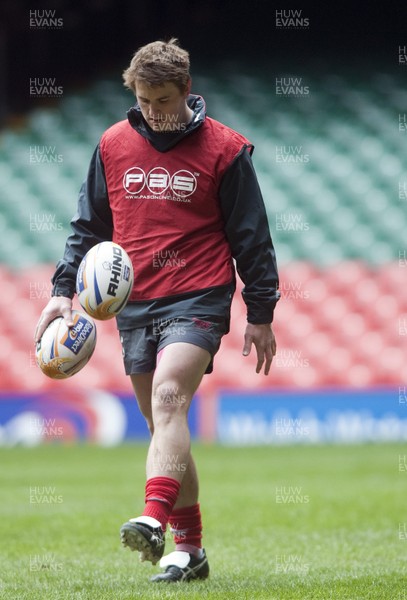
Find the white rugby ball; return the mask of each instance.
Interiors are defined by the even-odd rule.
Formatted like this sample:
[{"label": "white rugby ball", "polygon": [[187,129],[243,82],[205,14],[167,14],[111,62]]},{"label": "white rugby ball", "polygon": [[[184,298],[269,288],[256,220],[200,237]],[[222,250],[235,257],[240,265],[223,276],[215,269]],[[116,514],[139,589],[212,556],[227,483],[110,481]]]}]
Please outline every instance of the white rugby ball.
[{"label": "white rugby ball", "polygon": [[108,320],[119,314],[126,304],[132,290],[134,279],[133,267],[129,256],[121,246],[113,242],[107,241],[98,244],[91,248],[84,257],[77,272],[76,289],[78,299],[83,309],[92,317],[99,320]]},{"label": "white rugby ball", "polygon": [[71,328],[67,328],[63,317],[57,317],[49,324],[36,346],[36,360],[39,367],[44,374],[53,379],[64,379],[70,377],[83,368],[92,356],[96,343],[96,325],[90,317],[79,311],[73,310],[72,313],[74,324]]}]

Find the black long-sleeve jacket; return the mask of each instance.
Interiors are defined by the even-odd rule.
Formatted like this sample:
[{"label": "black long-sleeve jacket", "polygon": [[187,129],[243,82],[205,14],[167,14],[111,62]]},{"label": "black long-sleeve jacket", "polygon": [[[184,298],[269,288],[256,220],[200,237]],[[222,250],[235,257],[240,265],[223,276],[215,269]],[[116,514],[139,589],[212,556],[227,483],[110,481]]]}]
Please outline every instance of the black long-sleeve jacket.
[{"label": "black long-sleeve jacket", "polygon": [[[251,153],[244,145],[224,174],[218,190],[218,199],[224,223],[224,230],[238,273],[244,284],[242,295],[247,306],[248,322],[256,324],[272,322],[275,305],[279,298],[276,260],[264,204],[251,158]],[[114,226],[112,212],[109,202],[109,193],[99,144],[92,157],[87,177],[80,191],[77,212],[71,222],[72,232],[67,241],[63,258],[58,264],[53,279],[53,295],[73,297],[77,270],[81,260],[88,250],[97,243],[112,239]],[[184,315],[220,317],[227,315],[234,289],[234,283],[181,294],[174,293],[168,296],[145,301],[130,302],[117,318],[119,330],[143,326],[161,319],[167,319]],[[186,136],[192,136],[205,120],[205,104],[200,96],[190,96],[187,103],[195,113],[191,123],[185,130],[172,133],[158,133],[151,130],[145,122],[137,105],[128,111],[128,119],[133,129],[151,143],[158,152],[168,152]]]}]

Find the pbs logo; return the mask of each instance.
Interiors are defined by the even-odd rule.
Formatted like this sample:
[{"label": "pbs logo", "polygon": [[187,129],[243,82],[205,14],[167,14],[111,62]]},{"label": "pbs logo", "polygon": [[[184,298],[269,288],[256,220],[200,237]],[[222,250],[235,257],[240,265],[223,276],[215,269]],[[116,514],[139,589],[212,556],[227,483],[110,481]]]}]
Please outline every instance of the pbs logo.
[{"label": "pbs logo", "polygon": [[155,195],[160,195],[170,191],[176,196],[184,198],[191,196],[195,191],[197,187],[197,180],[195,175],[189,171],[182,169],[171,175],[168,170],[163,167],[155,167],[147,174],[139,167],[132,167],[125,172],[123,179],[123,186],[127,193],[134,196],[147,191]]}]

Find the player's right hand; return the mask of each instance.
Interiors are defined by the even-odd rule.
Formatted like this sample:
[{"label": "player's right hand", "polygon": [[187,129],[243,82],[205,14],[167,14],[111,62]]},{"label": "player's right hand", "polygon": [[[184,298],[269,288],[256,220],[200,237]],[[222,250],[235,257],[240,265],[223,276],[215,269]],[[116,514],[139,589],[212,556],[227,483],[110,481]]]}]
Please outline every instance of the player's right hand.
[{"label": "player's right hand", "polygon": [[35,331],[34,340],[36,344],[41,338],[48,324],[54,319],[61,316],[64,318],[66,326],[71,328],[74,324],[72,314],[72,299],[61,296],[52,296],[48,303],[42,312]]}]

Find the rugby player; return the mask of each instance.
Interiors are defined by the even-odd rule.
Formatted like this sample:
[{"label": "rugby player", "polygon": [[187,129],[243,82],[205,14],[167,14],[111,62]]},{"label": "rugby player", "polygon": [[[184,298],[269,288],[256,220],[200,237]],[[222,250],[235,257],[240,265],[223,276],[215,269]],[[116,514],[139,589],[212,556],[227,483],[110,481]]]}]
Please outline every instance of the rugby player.
[{"label": "rugby player", "polygon": [[[131,380],[140,410],[146,420],[151,436],[146,467],[145,505],[142,514],[127,521],[120,529],[123,546],[140,552],[140,558],[161,566],[163,570],[151,579],[155,582],[174,582],[207,577],[209,573],[208,559],[202,545],[202,523],[198,492],[198,475],[192,456],[187,416],[192,399],[204,375],[210,373],[223,336],[229,331],[231,302],[235,289],[235,268],[244,284],[243,297],[247,307],[247,325],[244,334],[243,355],[248,357],[254,344],[257,356],[255,372],[268,375],[276,347],[272,326],[273,312],[279,297],[276,259],[263,200],[251,157],[254,145],[242,135],[207,115],[203,97],[191,93],[189,53],[174,38],[168,41],[156,41],[138,49],[123,75],[125,84],[136,96],[136,104],[127,112],[127,117],[105,131],[92,157],[87,177],[80,191],[77,212],[71,222],[72,232],[67,239],[65,252],[54,273],[52,297],[42,313],[36,331],[37,341],[49,322],[57,316],[63,316],[68,326],[72,325],[72,301],[79,264],[88,250],[101,241],[112,240],[122,246],[131,257],[134,268],[134,287],[128,303],[116,319],[123,349],[125,371]],[[168,524],[174,536],[176,550],[164,556],[165,534]]]}]

